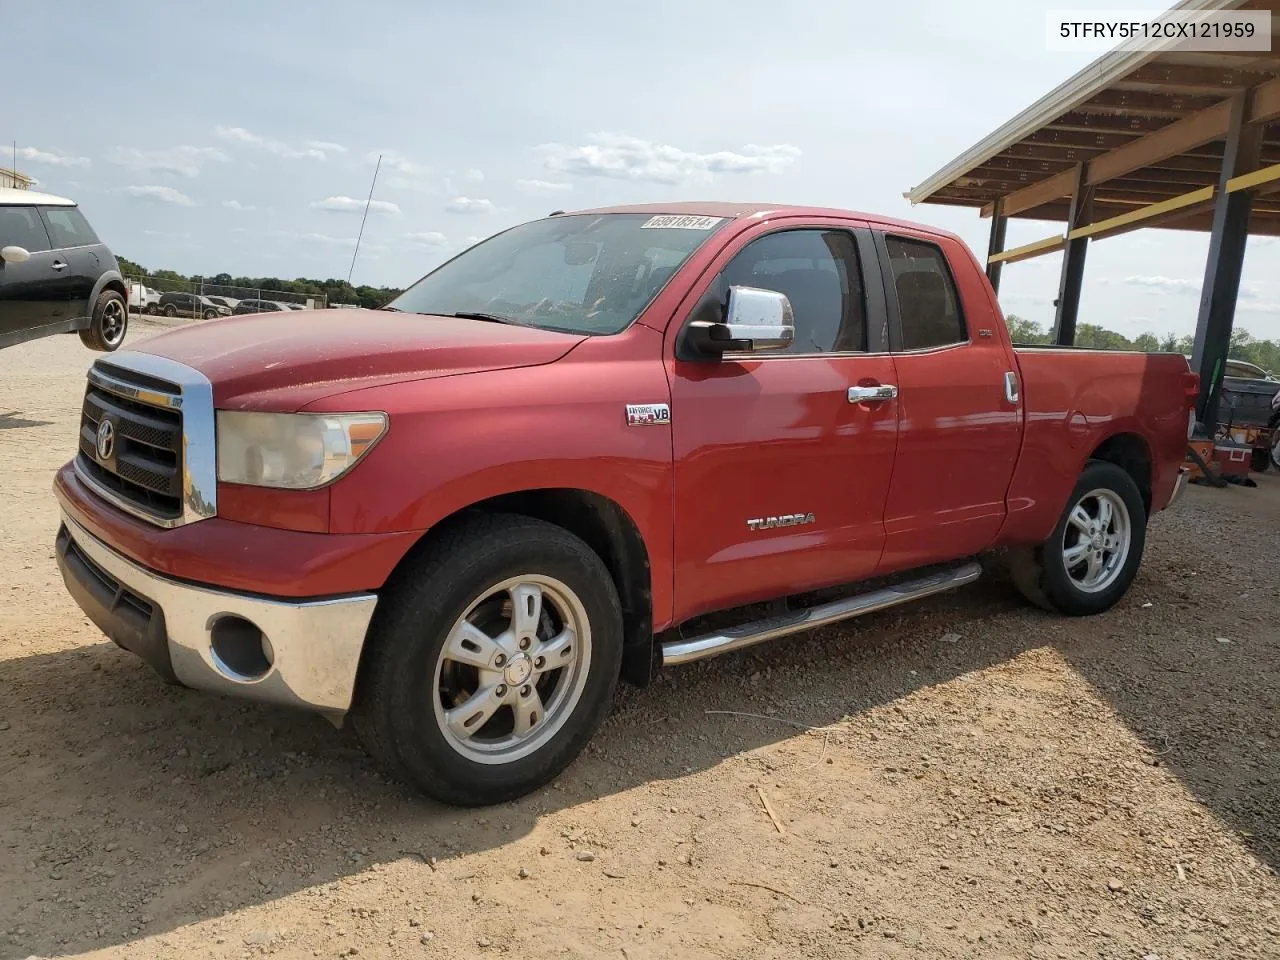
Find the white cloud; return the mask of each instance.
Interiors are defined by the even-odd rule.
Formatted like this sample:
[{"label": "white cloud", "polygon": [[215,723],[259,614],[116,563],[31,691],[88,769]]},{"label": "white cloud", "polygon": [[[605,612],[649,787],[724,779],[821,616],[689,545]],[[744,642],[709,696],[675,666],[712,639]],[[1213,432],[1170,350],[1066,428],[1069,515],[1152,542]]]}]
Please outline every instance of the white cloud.
[{"label": "white cloud", "polygon": [[137,171],[149,173],[167,173],[188,177],[197,177],[206,161],[227,162],[228,156],[217,148],[182,145],[177,147],[146,150],[130,147],[117,147],[111,158],[111,162]]},{"label": "white cloud", "polygon": [[488,237],[472,235],[465,238],[463,246],[468,248],[477,244],[486,239]]},{"label": "white cloud", "polygon": [[538,179],[518,179],[516,183],[517,188],[524,192],[539,195],[547,195],[563,193],[572,191],[573,187],[571,183],[563,182],[555,182]]},{"label": "white cloud", "polygon": [[471,198],[464,196],[459,196],[447,203],[444,209],[449,212],[463,214],[489,214],[495,212],[495,206],[489,199]]},{"label": "white cloud", "polygon": [[485,178],[483,171],[476,168],[469,168],[465,174],[465,179],[472,182],[482,182]]},{"label": "white cloud", "polygon": [[189,207],[195,206],[196,202],[185,194],[171,187],[159,185],[137,185],[123,187],[122,192],[127,195],[138,199],[165,204]]},{"label": "white cloud", "polygon": [[1149,276],[1135,275],[1124,278],[1122,283],[1147,288],[1150,292],[1165,293],[1193,294],[1199,295],[1201,288],[1201,281],[1184,278],[1171,278],[1159,275]]},{"label": "white cloud", "polygon": [[[323,200],[311,202],[310,206],[314,209],[346,213],[362,213],[366,205],[366,201],[346,196],[332,196]],[[390,201],[372,200],[368,205],[370,213],[386,215],[397,215],[401,212],[398,205]]]},{"label": "white cloud", "polygon": [[625,135],[603,133],[589,136],[587,145],[573,146],[554,143],[540,146],[548,169],[575,175],[654,182],[669,185],[710,181],[718,174],[780,173],[800,157],[801,151],[796,147],[784,144],[765,146],[749,144],[737,152],[725,151],[698,153]]},{"label": "white cloud", "polygon": [[51,151],[42,150],[32,147],[22,147],[17,149],[17,156],[31,162],[53,166],[72,168],[81,168],[90,166],[91,160],[86,157],[72,156]]},{"label": "white cloud", "polygon": [[448,245],[448,238],[442,233],[435,231],[429,231],[427,232],[417,232],[405,234],[403,239],[409,242],[431,247],[439,247]]},{"label": "white cloud", "polygon": [[[1126,277],[1122,282],[1126,284],[1147,288],[1151,293],[1200,296],[1202,289],[1202,281],[1198,279],[1178,278],[1171,278],[1158,275],[1152,276],[1137,275]],[[1269,292],[1256,283],[1242,283],[1238,291],[1237,302],[1240,309],[1252,312],[1263,312],[1267,313],[1280,312],[1280,296]]]},{"label": "white cloud", "polygon": [[240,201],[233,199],[221,201],[221,206],[228,209],[236,211],[251,211],[256,210],[256,206],[241,203]]},{"label": "white cloud", "polygon": [[441,191],[430,182],[416,177],[406,176],[393,176],[386,179],[385,184],[391,189],[408,191],[426,194],[437,194]]},{"label": "white cloud", "polygon": [[328,141],[316,140],[306,142],[306,148],[318,150],[327,153],[347,153],[347,148],[343,145]]},{"label": "white cloud", "polygon": [[394,150],[373,151],[366,156],[366,160],[371,163],[376,162],[380,153],[382,167],[394,170],[407,174],[417,174],[423,172],[423,168],[415,162]]},{"label": "white cloud", "polygon": [[305,158],[323,161],[327,159],[327,151],[316,146],[314,142],[300,149],[278,140],[253,133],[242,127],[232,127],[218,126],[215,132],[219,138],[229,142],[258,146],[277,156],[288,159],[298,159]]},{"label": "white cloud", "polygon": [[337,237],[321,233],[305,233],[295,235],[297,239],[301,240],[305,242],[327,245],[353,245],[356,241],[356,237]]}]

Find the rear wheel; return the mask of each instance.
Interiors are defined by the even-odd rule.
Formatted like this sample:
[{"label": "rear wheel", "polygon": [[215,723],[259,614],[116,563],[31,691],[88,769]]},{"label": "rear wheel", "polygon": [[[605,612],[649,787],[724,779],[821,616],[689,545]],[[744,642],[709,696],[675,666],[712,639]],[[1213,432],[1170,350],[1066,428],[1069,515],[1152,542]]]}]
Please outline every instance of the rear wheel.
[{"label": "rear wheel", "polygon": [[125,338],[128,322],[128,314],[124,298],[119,292],[112,290],[104,290],[99,296],[92,310],[90,327],[79,332],[82,343],[91,349],[103,352],[112,352],[119,348]]},{"label": "rear wheel", "polygon": [[1052,535],[1042,546],[1016,551],[1011,558],[1011,571],[1015,584],[1028,600],[1046,609],[1072,616],[1097,614],[1109,609],[1127,592],[1137,573],[1145,546],[1146,510],[1136,484],[1125,470],[1109,462],[1093,461],[1086,466]]},{"label": "rear wheel", "polygon": [[351,718],[358,737],[386,770],[444,802],[468,807],[512,800],[550,781],[573,760],[605,719],[619,674],[622,648],[621,606],[607,568],[585,542],[554,525],[516,515],[477,516],[459,525],[424,556],[397,575],[375,620]]},{"label": "rear wheel", "polygon": [[173,318],[177,316],[177,307],[173,304],[167,304],[163,309],[164,315],[169,318]]}]

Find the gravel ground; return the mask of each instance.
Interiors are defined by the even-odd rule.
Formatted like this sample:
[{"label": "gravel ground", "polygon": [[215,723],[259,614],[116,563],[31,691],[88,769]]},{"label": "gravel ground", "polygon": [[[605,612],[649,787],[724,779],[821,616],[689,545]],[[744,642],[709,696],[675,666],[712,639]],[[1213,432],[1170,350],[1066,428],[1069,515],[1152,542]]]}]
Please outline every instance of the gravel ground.
[{"label": "gravel ground", "polygon": [[[1280,590],[1280,477],[1257,475],[1258,489],[1191,489],[1179,505],[1153,522],[1140,579],[1115,611],[1072,622],[1025,607],[1000,575],[928,603],[664,674],[649,690],[622,690],[612,717],[585,755],[551,787],[509,806],[471,813],[430,804],[383,780],[347,734],[316,718],[165,687],[145,666],[104,640],[63,591],[51,550],[57,520],[50,478],[73,449],[83,372],[94,357],[71,336],[0,351],[0,913],[0,957],[585,957],[625,958],[1086,957],[1180,960],[1280,957]],[[134,343],[160,328],[135,322]]]}]

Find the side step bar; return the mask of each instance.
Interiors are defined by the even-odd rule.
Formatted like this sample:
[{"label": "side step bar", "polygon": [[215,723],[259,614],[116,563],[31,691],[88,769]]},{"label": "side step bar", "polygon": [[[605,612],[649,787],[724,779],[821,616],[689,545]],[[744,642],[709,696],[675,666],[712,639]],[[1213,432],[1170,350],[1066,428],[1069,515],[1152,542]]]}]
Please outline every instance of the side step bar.
[{"label": "side step bar", "polygon": [[687,639],[662,644],[662,662],[664,666],[689,663],[792,634],[820,627],[930,596],[973,582],[983,573],[979,563],[969,562],[957,567],[943,570],[897,584],[799,611],[746,624]]}]

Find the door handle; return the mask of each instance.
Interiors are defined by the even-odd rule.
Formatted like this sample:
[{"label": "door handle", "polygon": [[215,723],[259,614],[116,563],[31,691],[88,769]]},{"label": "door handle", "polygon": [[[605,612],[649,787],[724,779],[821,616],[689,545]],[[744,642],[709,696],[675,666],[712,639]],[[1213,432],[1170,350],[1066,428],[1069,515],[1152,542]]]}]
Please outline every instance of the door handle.
[{"label": "door handle", "polygon": [[66,262],[56,261],[51,264],[52,269],[56,271],[60,271],[66,269],[68,265]]},{"label": "door handle", "polygon": [[849,403],[878,402],[896,398],[898,391],[896,385],[881,384],[883,385],[849,387],[847,397]]}]

